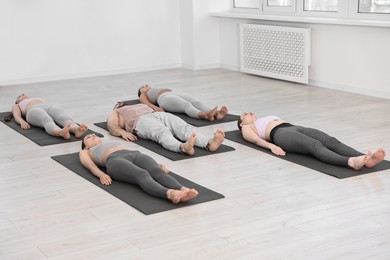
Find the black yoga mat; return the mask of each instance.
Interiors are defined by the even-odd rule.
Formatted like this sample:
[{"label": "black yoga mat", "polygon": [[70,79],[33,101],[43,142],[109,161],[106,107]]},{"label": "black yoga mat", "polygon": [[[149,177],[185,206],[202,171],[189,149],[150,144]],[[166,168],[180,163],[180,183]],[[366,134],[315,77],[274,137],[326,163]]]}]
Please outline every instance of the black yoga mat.
[{"label": "black yoga mat", "polygon": [[[200,127],[217,124],[222,123],[230,122],[232,121],[236,121],[240,118],[239,117],[238,115],[228,114],[221,120],[217,120],[211,121],[203,120],[190,117],[187,115],[183,113],[176,113],[168,112],[175,115],[179,117],[189,124],[194,125],[192,126]],[[133,100],[124,101],[127,105],[131,105],[138,104],[141,102],[137,99]]]},{"label": "black yoga mat", "polygon": [[[71,138],[68,140],[62,139],[64,138],[52,136],[46,133],[44,129],[42,128],[31,126],[31,128],[26,130],[21,128],[13,119],[9,122],[4,121],[4,116],[8,115],[12,112],[3,112],[1,113],[0,114],[0,119],[3,123],[31,140],[37,144],[41,146],[42,146],[65,143],[77,141],[78,141],[82,140],[76,138],[71,133]],[[100,137],[103,137],[103,135],[99,133],[95,132],[91,130],[89,130],[85,133],[84,133],[83,137],[88,134],[94,133],[96,135]]]},{"label": "black yoga mat", "polygon": [[279,156],[275,155],[269,150],[255,145],[243,139],[241,132],[238,130],[233,131],[225,132],[225,138],[230,140],[252,148],[280,158],[297,164],[332,176],[341,179],[374,172],[390,169],[390,161],[383,161],[375,167],[370,169],[363,167],[361,170],[357,171],[347,167],[336,166],[322,162],[311,156],[294,153],[288,153],[284,156]]},{"label": "black yoga mat", "polygon": [[[223,144],[214,152],[211,152],[205,149],[199,148],[200,147],[195,147],[195,155],[191,156],[184,154],[178,153],[168,150],[164,148],[159,144],[153,141],[144,139],[138,138],[139,139],[133,142],[137,144],[158,154],[174,161],[176,161],[186,159],[190,159],[195,157],[199,157],[209,155],[226,152],[232,151],[236,150],[234,148]],[[100,122],[98,123],[94,123],[95,125],[100,127],[108,131],[107,123],[105,122]]]},{"label": "black yoga mat", "polygon": [[107,186],[101,184],[99,179],[96,177],[85,168],[84,168],[79,159],[79,153],[73,153],[55,156],[50,157],[75,173],[89,181],[112,195],[147,215],[174,209],[179,208],[219,199],[224,198],[223,195],[206,188],[178,175],[174,173],[169,173],[184,186],[190,188],[194,188],[200,193],[197,197],[184,203],[174,204],[169,201],[151,196],[147,194],[138,186],[118,181],[113,181],[111,185]]}]

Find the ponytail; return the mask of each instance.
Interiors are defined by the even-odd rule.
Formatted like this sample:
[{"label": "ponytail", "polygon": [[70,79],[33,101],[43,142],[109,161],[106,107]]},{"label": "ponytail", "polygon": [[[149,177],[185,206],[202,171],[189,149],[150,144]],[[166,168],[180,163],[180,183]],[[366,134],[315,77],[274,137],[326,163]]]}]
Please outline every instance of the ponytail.
[{"label": "ponytail", "polygon": [[13,114],[11,113],[5,116],[3,117],[5,118],[3,118],[5,122],[10,122],[12,120],[13,116]]}]

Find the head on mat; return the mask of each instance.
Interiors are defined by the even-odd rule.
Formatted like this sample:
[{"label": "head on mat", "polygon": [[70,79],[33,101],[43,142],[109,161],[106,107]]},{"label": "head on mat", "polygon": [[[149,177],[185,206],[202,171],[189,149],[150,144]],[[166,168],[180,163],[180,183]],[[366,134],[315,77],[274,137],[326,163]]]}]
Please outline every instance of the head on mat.
[{"label": "head on mat", "polygon": [[15,103],[16,104],[20,103],[22,100],[29,98],[28,96],[22,93],[23,94],[21,94],[16,98]]},{"label": "head on mat", "polygon": [[99,137],[94,134],[87,134],[83,139],[81,145],[82,150],[88,149],[92,147],[97,145],[102,142],[100,137]]},{"label": "head on mat", "polygon": [[151,88],[150,86],[146,84],[146,85],[141,86],[138,90],[138,97],[142,96],[140,95],[143,94],[144,94],[148,92]]},{"label": "head on mat", "polygon": [[246,125],[252,123],[256,120],[256,117],[254,113],[250,112],[245,112],[241,114],[240,117],[237,122],[237,127],[238,125],[239,130],[241,130],[243,125]]}]

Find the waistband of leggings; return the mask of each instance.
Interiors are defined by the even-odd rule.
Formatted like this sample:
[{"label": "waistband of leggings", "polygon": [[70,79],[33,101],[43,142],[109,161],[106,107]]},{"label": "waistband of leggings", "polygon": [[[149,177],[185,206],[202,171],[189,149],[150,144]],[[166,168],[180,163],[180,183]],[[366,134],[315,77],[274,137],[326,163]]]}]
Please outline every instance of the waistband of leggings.
[{"label": "waistband of leggings", "polygon": [[288,127],[293,126],[292,124],[288,123],[285,122],[285,123],[280,124],[276,126],[271,130],[270,134],[270,138],[273,143],[273,139],[274,135],[278,129]]}]

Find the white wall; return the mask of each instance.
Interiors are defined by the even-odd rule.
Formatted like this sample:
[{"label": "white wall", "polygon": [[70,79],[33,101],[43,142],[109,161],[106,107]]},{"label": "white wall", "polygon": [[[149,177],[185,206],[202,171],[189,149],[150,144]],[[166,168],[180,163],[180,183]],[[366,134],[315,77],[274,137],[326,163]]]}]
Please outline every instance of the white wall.
[{"label": "white wall", "polygon": [[309,75],[309,83],[313,85],[381,97],[390,98],[390,75],[389,71],[390,65],[390,28],[327,25],[292,23],[259,21],[255,20],[227,19],[221,19],[220,27],[221,41],[221,66],[228,69],[239,70],[239,23],[257,23],[273,25],[288,26],[308,27],[312,28],[312,40],[311,65]]},{"label": "white wall", "polygon": [[115,73],[166,68],[181,67],[180,0],[33,0],[0,0],[0,84],[10,84],[93,75],[99,75]]},{"label": "white wall", "polygon": [[220,35],[219,18],[209,16],[209,12],[228,10],[231,6],[229,1],[223,0],[181,0],[181,23],[182,55],[183,67],[196,70],[199,69],[216,68],[220,68]]},{"label": "white wall", "polygon": [[[239,71],[239,49],[238,26],[239,22],[254,23],[261,23],[255,20],[225,19],[208,16],[210,12],[223,11],[230,7],[231,0],[33,0],[0,0],[0,85],[49,80],[132,72],[168,68],[183,67],[192,69],[215,68],[221,67]],[[289,23],[262,21],[266,24],[312,27],[312,63],[309,76],[311,84],[319,86],[390,98],[390,47],[390,28],[385,28]]]}]

